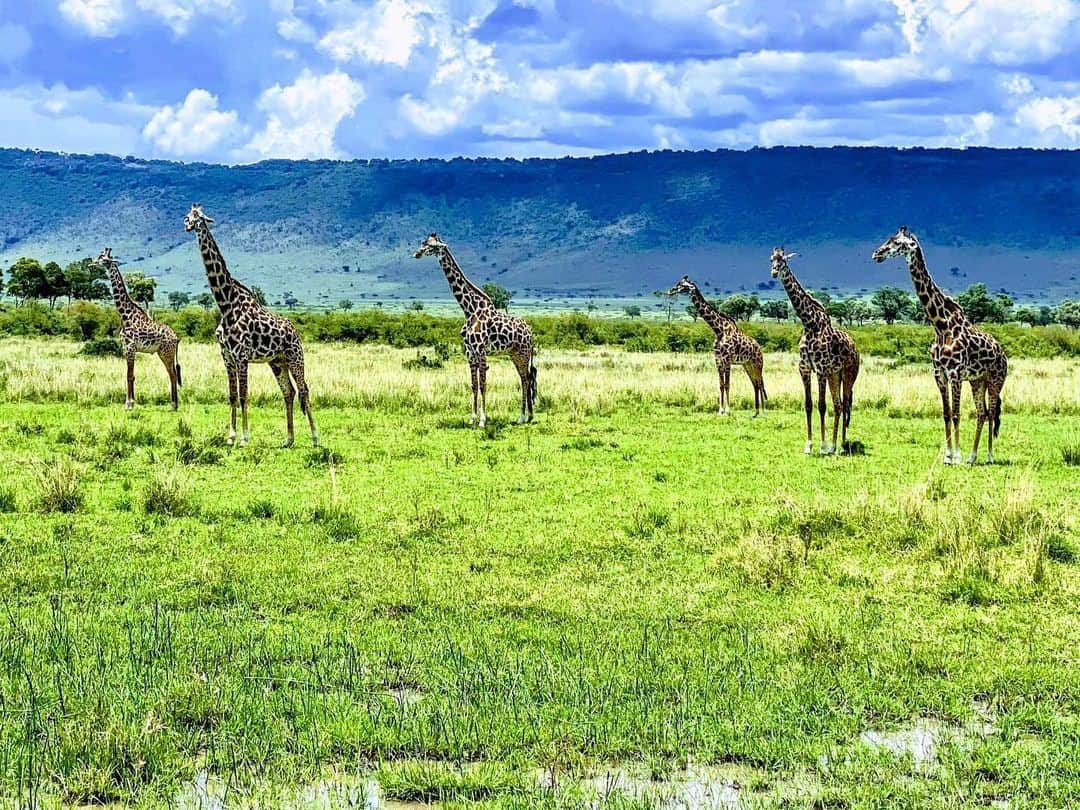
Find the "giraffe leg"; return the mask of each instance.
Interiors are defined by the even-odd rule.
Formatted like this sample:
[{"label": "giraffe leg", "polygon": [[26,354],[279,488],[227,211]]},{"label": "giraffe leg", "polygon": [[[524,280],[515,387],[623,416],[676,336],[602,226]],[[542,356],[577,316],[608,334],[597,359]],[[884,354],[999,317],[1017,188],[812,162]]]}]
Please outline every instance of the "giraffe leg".
[{"label": "giraffe leg", "polygon": [[176,373],[176,351],[175,347],[166,347],[161,350],[158,355],[165,367],[170,380],[170,391],[172,407],[174,411],[178,410],[178,385]]},{"label": "giraffe leg", "polygon": [[295,392],[286,363],[280,360],[270,361],[270,368],[277,381],[283,397],[285,406],[287,427],[287,435],[283,446],[287,448],[292,447],[294,440],[294,424],[293,415]]},{"label": "giraffe leg", "polygon": [[839,371],[830,375],[828,379],[828,385],[832,398],[833,416],[832,440],[828,450],[829,453],[835,453],[837,449],[837,437],[842,415],[842,403],[841,376]]},{"label": "giraffe leg", "polygon": [[999,381],[991,379],[988,385],[988,416],[990,423],[987,432],[987,464],[993,464],[993,441],[998,431],[1000,421],[1001,395],[1004,380]]},{"label": "giraffe leg", "polygon": [[982,431],[987,417],[986,390],[987,385],[985,381],[971,380],[972,397],[975,405],[977,419],[972,450],[967,460],[968,464],[976,464],[977,457]]},{"label": "giraffe leg", "polygon": [[480,401],[478,426],[482,428],[486,426],[486,376],[488,369],[488,365],[485,358],[478,368],[478,377]]},{"label": "giraffe leg", "polygon": [[718,395],[718,415],[723,415],[724,411],[724,378],[723,363],[720,357],[716,355],[715,359],[717,371]]},{"label": "giraffe leg", "polygon": [[127,374],[127,396],[125,406],[125,410],[132,410],[134,406],[135,396],[134,390],[135,372],[135,351],[131,349],[126,352]]},{"label": "giraffe leg", "polygon": [[827,377],[819,373],[818,376],[818,407],[820,427],[821,446],[820,449],[822,454],[826,454],[829,452],[826,440],[826,431],[825,420],[827,407],[826,400]]},{"label": "giraffe leg", "polygon": [[757,418],[764,407],[764,399],[761,367],[754,363],[749,363],[744,366],[754,392],[754,404],[755,410],[754,417]]},{"label": "giraffe leg", "polygon": [[518,353],[513,353],[512,359],[519,374],[521,386],[521,412],[518,420],[518,424],[523,424],[530,421],[531,415],[529,411],[530,397],[530,387],[531,383],[530,374],[530,358],[528,354]]},{"label": "giraffe leg", "polygon": [[248,362],[245,358],[237,360],[236,368],[238,397],[240,405],[242,424],[242,431],[239,446],[244,448],[250,440],[250,434],[248,416]]},{"label": "giraffe leg", "polygon": [[470,425],[476,425],[478,418],[478,407],[479,387],[478,366],[472,361],[470,361],[470,376],[472,395],[472,414],[470,420]]},{"label": "giraffe leg", "polygon": [[725,367],[724,376],[724,403],[725,415],[730,415],[730,395],[731,373],[731,366],[729,362]]},{"label": "giraffe leg", "polygon": [[812,395],[810,369],[806,366],[800,363],[799,370],[804,386],[805,411],[806,419],[806,440],[804,453],[808,455],[812,454],[813,435],[812,430],[813,399]]},{"label": "giraffe leg", "polygon": [[960,446],[960,435],[959,430],[960,416],[962,408],[961,401],[961,388],[962,384],[960,379],[955,379],[950,382],[951,395],[951,412],[953,425],[952,454],[953,463],[957,464],[961,463],[962,453]]},{"label": "giraffe leg", "polygon": [[238,382],[235,361],[224,345],[221,345],[221,351],[227,374],[228,384],[228,393],[230,408],[230,427],[226,442],[231,447],[235,442],[237,432],[236,428],[237,423]]},{"label": "giraffe leg", "polygon": [[951,424],[950,401],[947,381],[943,374],[935,371],[934,377],[939,390],[942,401],[943,414],[945,437],[945,448],[944,463],[947,465],[952,463],[951,444]]},{"label": "giraffe leg", "polygon": [[[320,437],[314,421],[310,400],[310,392],[306,379],[305,362],[302,347],[297,347],[296,351],[289,354],[286,358],[286,371],[295,381],[302,413],[306,415],[308,421],[314,447],[320,446]],[[293,434],[291,403],[287,403],[287,428],[290,441]]]}]

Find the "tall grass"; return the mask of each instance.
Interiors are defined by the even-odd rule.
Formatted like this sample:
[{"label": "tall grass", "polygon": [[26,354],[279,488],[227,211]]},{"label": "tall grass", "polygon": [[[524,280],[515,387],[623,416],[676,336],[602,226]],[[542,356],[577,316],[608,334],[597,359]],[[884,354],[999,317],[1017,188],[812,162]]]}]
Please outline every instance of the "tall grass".
[{"label": "tall grass", "polygon": [[[635,353],[606,349],[544,351],[536,358],[541,380],[539,409],[556,408],[583,417],[610,415],[618,410],[653,403],[704,412],[715,410],[717,379],[711,356],[662,353]],[[443,413],[467,415],[470,405],[467,367],[463,358],[452,359],[444,368],[402,372],[401,363],[411,355],[408,350],[379,346],[308,345],[307,372],[315,407],[367,408],[406,414]],[[0,364],[4,379],[0,402],[68,402],[86,406],[124,402],[124,364],[114,359],[78,357],[76,343],[13,338],[5,342],[5,355]],[[881,411],[893,417],[940,416],[940,398],[927,363],[898,368],[884,359],[867,358],[855,389],[854,438],[859,439],[857,413],[861,410]],[[1061,358],[1012,361],[1003,397],[1005,413],[1002,429],[1008,435],[1010,414],[1023,413],[1080,415],[1080,364]],[[185,383],[181,395],[182,406],[194,403],[220,406],[226,402],[226,379],[218,350],[204,344],[185,348]],[[766,356],[765,374],[770,410],[802,410],[803,392],[794,354],[770,354]],[[489,414],[516,414],[520,397],[517,373],[506,358],[493,357],[488,386]],[[137,361],[139,407],[160,407],[168,403],[168,380],[154,358],[145,356]],[[281,394],[267,367],[255,365],[250,368],[251,403],[256,406],[281,407]],[[732,408],[738,411],[753,408],[752,389],[737,368],[732,381]],[[975,412],[965,391],[964,418],[969,421]]]}]

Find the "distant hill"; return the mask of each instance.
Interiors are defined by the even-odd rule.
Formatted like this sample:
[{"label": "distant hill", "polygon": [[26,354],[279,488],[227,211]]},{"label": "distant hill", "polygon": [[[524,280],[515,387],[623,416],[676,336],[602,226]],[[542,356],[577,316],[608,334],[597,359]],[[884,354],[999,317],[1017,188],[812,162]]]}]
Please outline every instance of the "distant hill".
[{"label": "distant hill", "polygon": [[276,297],[291,289],[304,303],[445,296],[445,282],[433,261],[414,261],[410,254],[423,236],[437,230],[451,245],[465,269],[477,281],[493,280],[516,291],[519,298],[628,297],[652,292],[687,272],[716,293],[769,288],[768,251],[779,242],[802,254],[792,266],[808,286],[848,292],[910,283],[900,263],[872,264],[868,255],[903,222],[923,240],[932,271],[946,289],[961,289],[978,280],[1023,298],[1054,299],[1080,296],[1080,152],[1076,151],[773,148],[742,151],[637,153],[584,159],[265,162],[235,167],[1,149],[0,261],[5,265],[24,254],[64,262],[110,245],[136,269],[158,277],[163,289],[202,290],[205,281],[193,238],[181,226],[190,203],[199,200],[217,221],[216,233],[233,271]]}]

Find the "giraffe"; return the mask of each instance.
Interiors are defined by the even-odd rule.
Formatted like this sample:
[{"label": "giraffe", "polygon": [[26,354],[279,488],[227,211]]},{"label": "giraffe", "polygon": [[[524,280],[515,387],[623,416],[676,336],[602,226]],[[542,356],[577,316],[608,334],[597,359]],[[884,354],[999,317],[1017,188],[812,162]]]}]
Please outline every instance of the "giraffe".
[{"label": "giraffe", "polygon": [[178,410],[178,388],[182,383],[178,352],[179,338],[169,326],[157,322],[131,299],[119,269],[120,262],[114,257],[110,247],[105,247],[94,263],[106,269],[112,290],[116,309],[121,321],[120,338],[127,365],[127,394],[125,408],[130,411],[134,406],[135,357],[137,353],[151,353],[159,356],[169,375],[172,410]]},{"label": "giraffe", "polygon": [[946,448],[944,456],[944,464],[959,464],[962,459],[959,431],[962,381],[968,380],[977,414],[973,448],[967,459],[968,464],[974,464],[977,459],[981,435],[985,423],[989,420],[990,428],[987,433],[987,462],[993,464],[993,439],[999,435],[1002,408],[1001,393],[1008,371],[1007,357],[999,342],[969,321],[959,304],[940,289],[929,274],[922,249],[915,235],[902,225],[897,232],[874,251],[871,258],[879,263],[890,257],[898,256],[906,259],[915,291],[935,332],[935,338],[930,349],[934,376],[942,401]]},{"label": "giraffe", "polygon": [[[799,372],[804,385],[807,438],[804,453],[812,454],[812,423],[813,397],[811,389],[811,373],[818,375],[818,406],[821,436],[821,454],[835,454],[838,424],[843,415],[841,449],[847,442],[846,431],[850,424],[854,384],[859,373],[860,355],[851,337],[844,331],[833,326],[823,306],[802,287],[789,267],[788,261],[798,254],[786,253],[782,246],[773,250],[771,257],[771,276],[781,280],[797,315],[803,323],[804,331],[799,344]],[[830,390],[833,402],[833,423],[831,444],[825,440],[826,383]]]},{"label": "giraffe", "polygon": [[730,414],[729,399],[731,366],[738,363],[744,367],[754,389],[755,411],[754,417],[758,416],[767,398],[763,381],[763,353],[758,343],[739,329],[734,319],[721,312],[707,301],[696,284],[684,275],[668,292],[669,296],[684,293],[688,295],[702,318],[715,333],[714,355],[719,378],[719,415]]},{"label": "giraffe", "polygon": [[507,352],[519,373],[521,387],[521,410],[518,423],[532,422],[537,388],[537,373],[534,361],[534,339],[531,329],[523,319],[498,310],[487,295],[465,276],[449,248],[436,234],[432,232],[420,245],[413,257],[437,256],[452,292],[466,316],[461,331],[465,351],[469,363],[473,401],[472,422],[483,428],[486,424],[486,395],[487,353],[492,352]]},{"label": "giraffe", "polygon": [[299,333],[290,321],[271,312],[259,303],[250,289],[232,277],[209,227],[215,221],[204,213],[201,204],[195,203],[184,219],[185,230],[196,234],[210,288],[222,316],[216,334],[228,377],[230,410],[230,429],[227,441],[231,446],[236,440],[237,401],[242,411],[242,431],[239,444],[243,448],[250,440],[248,417],[248,363],[267,362],[279,385],[285,404],[287,431],[284,447],[292,447],[294,440],[293,409],[294,399],[298,393],[301,411],[307,416],[314,446],[319,446],[319,435],[313,419],[308,386],[305,377],[304,355]]}]

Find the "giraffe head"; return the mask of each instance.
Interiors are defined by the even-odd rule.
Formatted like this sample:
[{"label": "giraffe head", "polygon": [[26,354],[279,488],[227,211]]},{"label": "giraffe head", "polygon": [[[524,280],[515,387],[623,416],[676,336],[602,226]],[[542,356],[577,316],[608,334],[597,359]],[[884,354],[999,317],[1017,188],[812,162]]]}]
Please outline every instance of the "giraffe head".
[{"label": "giraffe head", "polygon": [[105,267],[112,267],[119,266],[120,262],[113,256],[111,247],[105,247],[99,255],[94,261],[95,264]]},{"label": "giraffe head", "polygon": [[440,239],[436,233],[431,233],[427,238],[423,240],[418,249],[414,254],[414,258],[419,259],[425,256],[434,255],[439,255],[448,246]]},{"label": "giraffe head", "polygon": [[782,272],[789,270],[788,264],[788,260],[798,255],[796,252],[787,253],[782,245],[773,250],[771,257],[771,276],[774,278],[778,277]]},{"label": "giraffe head", "polygon": [[667,293],[668,296],[673,296],[681,294],[690,294],[694,291],[695,286],[688,276],[684,275]]},{"label": "giraffe head", "polygon": [[201,204],[202,203],[194,203],[189,212],[184,219],[184,226],[186,231],[191,232],[201,225],[206,226],[213,224],[214,220],[206,215]]},{"label": "giraffe head", "polygon": [[907,225],[902,225],[895,234],[878,247],[872,255],[873,260],[878,263],[883,262],[887,258],[897,256],[909,259],[914,256],[919,247],[918,239],[908,230]]}]

